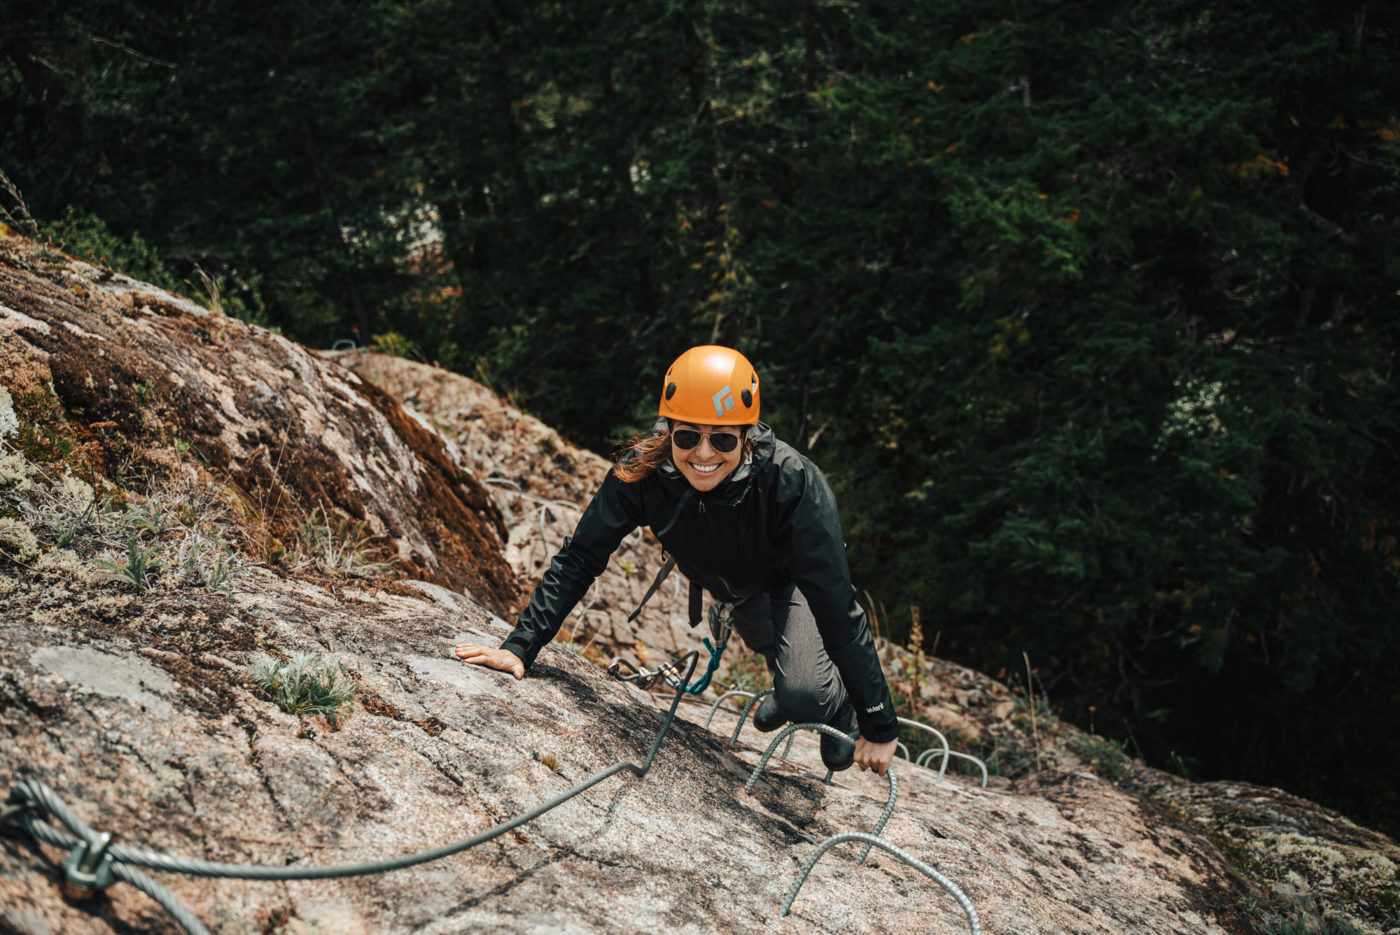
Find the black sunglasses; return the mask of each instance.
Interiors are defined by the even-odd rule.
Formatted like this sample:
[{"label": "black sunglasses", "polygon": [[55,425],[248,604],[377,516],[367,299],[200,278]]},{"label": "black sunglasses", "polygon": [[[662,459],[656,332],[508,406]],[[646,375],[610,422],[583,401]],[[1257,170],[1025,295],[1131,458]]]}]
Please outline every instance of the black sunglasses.
[{"label": "black sunglasses", "polygon": [[677,448],[684,450],[695,448],[700,442],[702,438],[708,438],[711,447],[716,451],[722,453],[731,453],[738,447],[741,438],[740,434],[720,431],[702,432],[686,429],[679,429],[672,432],[672,438]]}]

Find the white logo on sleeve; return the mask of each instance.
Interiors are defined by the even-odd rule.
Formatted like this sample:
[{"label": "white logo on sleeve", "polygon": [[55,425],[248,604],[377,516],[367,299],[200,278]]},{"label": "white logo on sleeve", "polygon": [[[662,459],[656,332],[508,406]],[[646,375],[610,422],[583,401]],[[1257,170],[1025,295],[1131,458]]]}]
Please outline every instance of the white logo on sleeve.
[{"label": "white logo on sleeve", "polygon": [[881,703],[873,707],[869,707],[865,709],[867,714],[877,712],[883,709],[884,705]]}]

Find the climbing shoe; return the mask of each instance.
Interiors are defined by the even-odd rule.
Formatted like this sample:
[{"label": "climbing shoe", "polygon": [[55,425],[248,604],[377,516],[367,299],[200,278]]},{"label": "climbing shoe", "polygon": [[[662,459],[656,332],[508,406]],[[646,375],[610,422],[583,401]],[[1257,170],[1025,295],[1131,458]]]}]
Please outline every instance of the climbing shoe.
[{"label": "climbing shoe", "polygon": [[[854,739],[840,739],[822,731],[820,742],[820,751],[823,762],[831,771],[841,771],[849,768],[853,763],[855,747]],[[835,717],[828,724],[853,738],[857,736],[857,727],[854,706],[848,698]]]},{"label": "climbing shoe", "polygon": [[787,723],[789,719],[782,711],[777,700],[776,694],[769,693],[759,702],[752,716],[753,725],[760,732],[772,732]]}]

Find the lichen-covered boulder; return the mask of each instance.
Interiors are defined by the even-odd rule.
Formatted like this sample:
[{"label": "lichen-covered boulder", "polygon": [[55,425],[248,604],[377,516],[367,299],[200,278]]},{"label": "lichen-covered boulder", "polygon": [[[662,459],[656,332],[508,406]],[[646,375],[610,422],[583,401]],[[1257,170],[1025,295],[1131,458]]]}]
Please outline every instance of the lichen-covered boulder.
[{"label": "lichen-covered boulder", "polygon": [[79,449],[93,470],[109,475],[161,471],[181,460],[232,485],[250,533],[244,549],[270,560],[298,536],[298,524],[312,514],[357,530],[377,556],[392,562],[396,573],[471,592],[484,605],[503,611],[518,598],[516,581],[502,554],[507,532],[489,494],[462,462],[456,446],[377,387],[336,363],[272,332],[242,322],[124,276],[44,250],[6,233],[0,239],[0,388],[0,426],[38,457]]}]

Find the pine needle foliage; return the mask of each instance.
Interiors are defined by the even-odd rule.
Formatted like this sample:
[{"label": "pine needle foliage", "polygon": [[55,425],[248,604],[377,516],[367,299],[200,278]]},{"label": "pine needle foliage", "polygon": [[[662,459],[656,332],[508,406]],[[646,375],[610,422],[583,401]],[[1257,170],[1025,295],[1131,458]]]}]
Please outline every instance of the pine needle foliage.
[{"label": "pine needle foliage", "polygon": [[[319,3],[150,18],[121,5],[75,0],[64,17],[17,9],[0,62],[6,169],[37,219],[103,217],[118,238],[141,238],[186,280],[196,264],[291,335],[321,345],[384,334],[453,369],[482,374],[545,420],[600,451],[650,420],[651,377],[690,344],[733,343],[761,367],[766,421],[822,467],[838,492],[855,581],[889,603],[887,639],[902,644],[913,605],[947,657],[995,672],[1033,655],[1060,709],[1122,739],[1151,762],[1285,786],[1392,832],[1400,829],[1400,741],[1373,712],[1393,709],[1400,634],[1384,625],[1400,602],[1400,324],[1394,287],[1400,276],[1400,6],[1357,0],[1248,0],[1226,4],[894,0],[860,4],[789,0],[478,4]],[[346,552],[308,528],[320,560],[333,567]]]}]

